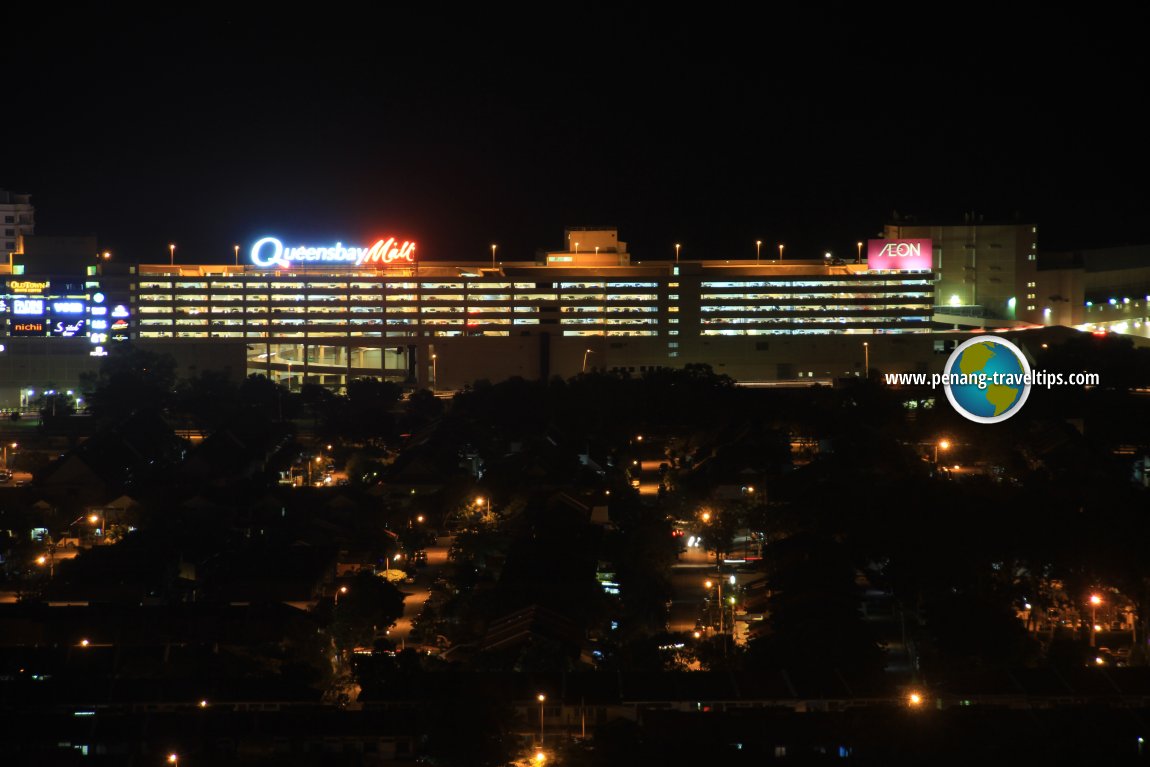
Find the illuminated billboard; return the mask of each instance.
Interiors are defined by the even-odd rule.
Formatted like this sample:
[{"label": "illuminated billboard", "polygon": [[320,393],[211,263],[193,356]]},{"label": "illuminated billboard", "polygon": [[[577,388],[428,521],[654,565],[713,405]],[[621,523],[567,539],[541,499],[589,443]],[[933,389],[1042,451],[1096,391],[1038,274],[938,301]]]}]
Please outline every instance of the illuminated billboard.
[{"label": "illuminated billboard", "polygon": [[35,320],[22,320],[13,322],[11,326],[11,334],[14,336],[42,336],[46,334],[47,327],[45,321],[39,319]]},{"label": "illuminated billboard", "polygon": [[45,315],[44,301],[40,299],[16,298],[12,300],[12,315],[33,316],[39,317]]},{"label": "illuminated billboard", "polygon": [[868,241],[867,260],[868,270],[928,271],[933,268],[933,258],[932,239],[872,239]]},{"label": "illuminated billboard", "polygon": [[285,247],[281,241],[274,237],[264,237],[256,242],[250,249],[250,262],[257,267],[286,269],[294,266],[327,265],[365,266],[372,265],[389,265],[395,263],[415,263],[415,243],[409,241],[399,242],[396,238],[380,239],[369,247],[346,247],[340,242],[325,247],[303,246]]},{"label": "illuminated billboard", "polygon": [[7,283],[8,292],[13,295],[38,295],[49,291],[51,284],[49,281],[42,281],[15,279],[9,279]]}]

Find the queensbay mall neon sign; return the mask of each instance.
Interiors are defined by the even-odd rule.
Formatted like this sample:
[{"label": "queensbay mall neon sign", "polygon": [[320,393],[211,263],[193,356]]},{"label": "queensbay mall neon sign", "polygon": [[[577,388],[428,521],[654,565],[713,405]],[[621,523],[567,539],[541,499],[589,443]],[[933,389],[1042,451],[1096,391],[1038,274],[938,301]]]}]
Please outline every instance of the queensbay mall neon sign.
[{"label": "queensbay mall neon sign", "polygon": [[324,247],[302,246],[287,247],[276,237],[264,237],[253,244],[250,251],[250,262],[257,267],[289,269],[298,266],[323,265],[345,265],[357,267],[374,265],[411,264],[415,262],[415,243],[408,241],[399,242],[396,238],[380,239],[369,247],[346,247],[340,242]]}]

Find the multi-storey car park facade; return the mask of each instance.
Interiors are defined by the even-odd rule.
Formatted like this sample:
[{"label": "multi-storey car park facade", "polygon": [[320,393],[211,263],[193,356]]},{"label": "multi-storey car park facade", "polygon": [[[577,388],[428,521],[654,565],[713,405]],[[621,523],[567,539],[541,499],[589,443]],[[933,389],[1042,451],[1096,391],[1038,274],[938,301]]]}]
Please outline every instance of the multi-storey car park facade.
[{"label": "multi-storey car park facade", "polygon": [[[129,282],[136,337],[144,341],[230,339],[246,343],[248,372],[263,372],[294,387],[305,381],[338,387],[350,378],[373,375],[405,379],[432,386],[453,387],[472,380],[518,374],[533,377],[617,368],[635,370],[694,362],[729,363],[720,358],[769,349],[769,338],[830,335],[881,335],[929,332],[934,299],[931,270],[869,270],[865,265],[822,262],[630,262],[624,252],[551,252],[539,263],[424,262],[402,259],[390,264],[279,262],[268,265],[212,266],[140,265]],[[848,375],[858,373],[848,367],[823,374]]]},{"label": "multi-storey car park facade", "polygon": [[[620,369],[637,374],[650,369],[703,362],[740,380],[825,380],[863,374],[865,361],[881,362],[883,369],[925,370],[936,351],[930,332],[935,293],[927,243],[925,261],[854,263],[835,261],[710,261],[632,262],[613,229],[567,230],[567,249],[547,253],[532,263],[418,261],[410,245],[383,240],[372,247],[288,247],[270,237],[258,242],[247,253],[246,263],[227,265],[148,264],[130,267],[104,263],[89,269],[88,323],[90,343],[97,357],[124,337],[177,356],[194,349],[199,369],[224,359],[294,388],[313,382],[336,389],[357,377],[376,376],[439,389],[453,389],[484,378],[569,376],[583,371]],[[44,278],[45,287],[61,281]]]}]

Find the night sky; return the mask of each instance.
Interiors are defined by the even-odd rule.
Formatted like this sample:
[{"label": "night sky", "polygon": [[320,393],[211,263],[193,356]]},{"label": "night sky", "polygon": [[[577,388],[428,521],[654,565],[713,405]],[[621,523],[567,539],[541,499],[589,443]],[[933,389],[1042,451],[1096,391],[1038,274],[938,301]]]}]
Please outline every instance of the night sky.
[{"label": "night sky", "polygon": [[34,194],[39,234],[99,234],[101,246],[130,261],[166,261],[169,241],[183,263],[230,261],[233,247],[269,233],[297,243],[360,242],[386,233],[415,238],[425,259],[483,259],[497,242],[501,259],[531,259],[536,248],[558,247],[564,225],[615,224],[637,259],[671,257],[678,241],[686,258],[753,258],[755,239],[787,243],[787,256],[854,255],[854,241],[875,235],[893,213],[954,222],[970,210],[990,221],[1037,221],[1043,249],[1150,242],[1144,79],[1148,68],[1138,20],[1092,20],[1068,16],[1005,19],[971,15],[963,22],[861,14],[846,19],[822,12],[771,20],[699,10],[688,16],[580,5],[560,15],[406,15],[354,20],[329,11],[317,19],[253,19],[180,12],[101,38],[97,19],[69,19],[64,35],[43,20],[5,51],[5,118],[0,121],[0,188]]}]

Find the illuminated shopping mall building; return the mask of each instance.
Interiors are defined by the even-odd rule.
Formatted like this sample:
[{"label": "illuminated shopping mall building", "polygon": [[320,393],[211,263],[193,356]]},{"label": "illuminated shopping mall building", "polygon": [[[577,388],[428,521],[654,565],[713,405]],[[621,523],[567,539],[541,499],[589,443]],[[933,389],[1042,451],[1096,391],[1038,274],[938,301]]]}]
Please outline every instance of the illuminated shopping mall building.
[{"label": "illuminated shopping mall building", "polygon": [[930,243],[872,241],[870,252],[857,263],[835,260],[633,261],[613,228],[567,230],[564,249],[547,252],[530,262],[451,262],[422,260],[415,245],[386,238],[368,247],[336,243],[310,247],[266,237],[246,248],[233,265],[146,264],[128,267],[94,258],[82,278],[26,273],[6,278],[5,306],[10,344],[22,337],[58,335],[79,321],[95,358],[125,338],[168,351],[189,366],[220,364],[266,374],[295,388],[306,382],[337,388],[353,377],[378,376],[449,390],[483,378],[571,376],[584,370],[625,370],[633,373],[699,361],[743,380],[829,379],[860,374],[869,355],[889,368],[922,369],[933,350],[929,334],[934,301]]}]

